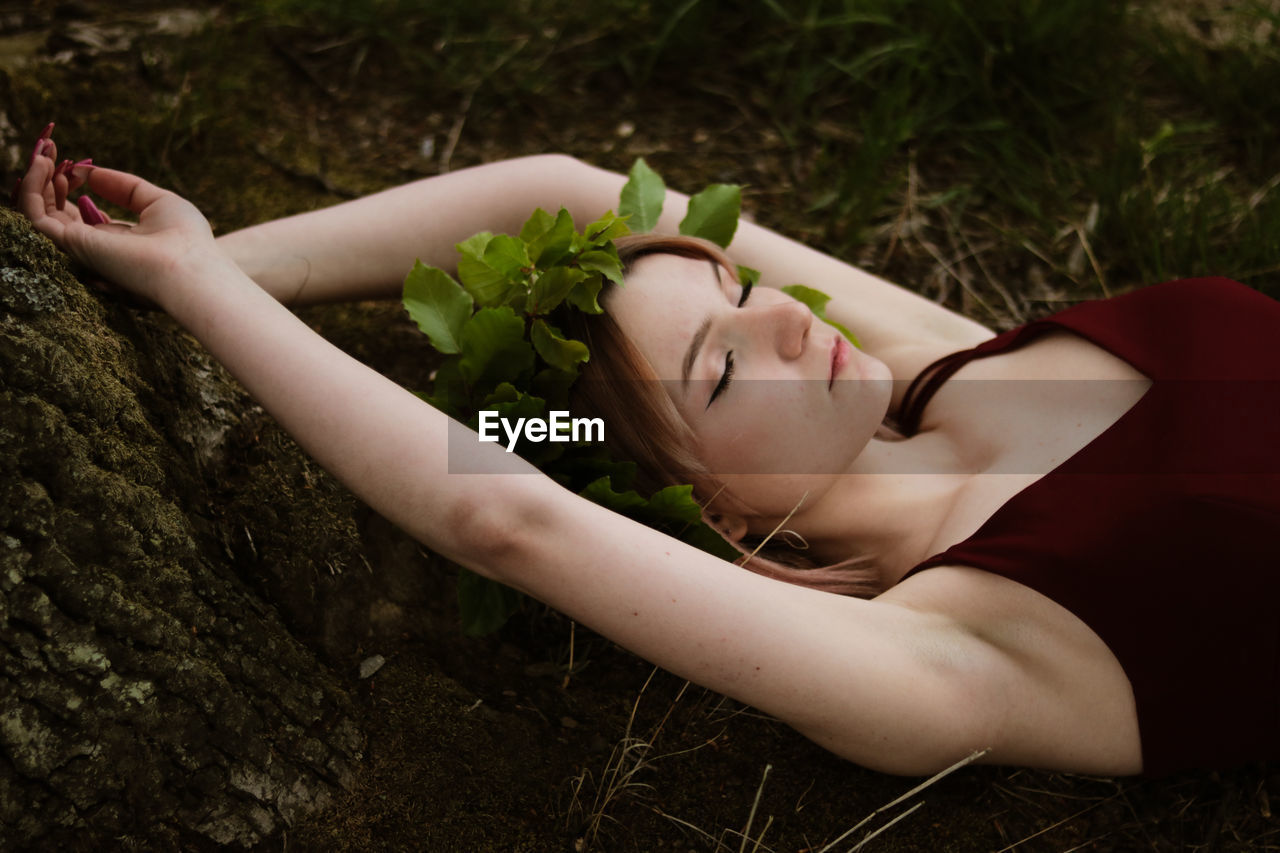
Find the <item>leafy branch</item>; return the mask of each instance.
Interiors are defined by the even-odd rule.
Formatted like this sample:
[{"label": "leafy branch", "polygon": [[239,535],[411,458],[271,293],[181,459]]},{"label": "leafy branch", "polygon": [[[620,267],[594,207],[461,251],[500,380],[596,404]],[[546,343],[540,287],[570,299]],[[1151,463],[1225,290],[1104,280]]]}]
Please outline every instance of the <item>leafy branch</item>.
[{"label": "leafy branch", "polygon": [[[618,215],[608,212],[578,232],[569,212],[562,207],[555,216],[537,208],[515,236],[481,232],[458,244],[457,278],[438,268],[417,262],[406,278],[403,290],[404,307],[435,349],[446,357],[435,375],[431,391],[420,395],[443,412],[477,430],[481,412],[495,412],[502,419],[545,419],[551,411],[568,411],[570,389],[590,355],[585,343],[568,337],[552,321],[553,313],[568,310],[600,315],[599,297],[606,281],[622,286],[622,267],[614,240],[633,231],[650,231],[660,218],[667,191],[661,177],[638,158],[621,193]],[[612,459],[604,448],[584,443],[524,442],[518,445],[520,455],[585,498],[730,560],[739,555],[704,523],[690,485],[668,487],[646,497],[633,490],[635,464]],[[741,187],[717,183],[692,197],[678,232],[727,247],[736,231],[741,207]],[[499,628],[520,605],[521,596],[502,586],[463,569],[457,586],[465,633],[485,634]],[[799,298],[821,315],[826,296],[808,288]],[[759,277],[756,271],[739,266],[739,277],[752,283]]]}]

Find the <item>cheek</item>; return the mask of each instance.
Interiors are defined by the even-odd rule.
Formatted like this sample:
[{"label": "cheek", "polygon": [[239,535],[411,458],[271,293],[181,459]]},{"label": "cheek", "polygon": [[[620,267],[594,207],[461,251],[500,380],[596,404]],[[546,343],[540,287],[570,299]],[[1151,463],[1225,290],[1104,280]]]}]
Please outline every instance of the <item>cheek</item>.
[{"label": "cheek", "polygon": [[741,394],[735,402],[745,405],[725,408],[699,435],[704,451],[704,460],[715,473],[723,475],[742,474],[794,475],[824,473],[831,466],[829,433],[832,428],[829,411],[812,412],[801,394],[776,393],[749,400],[755,394]]}]

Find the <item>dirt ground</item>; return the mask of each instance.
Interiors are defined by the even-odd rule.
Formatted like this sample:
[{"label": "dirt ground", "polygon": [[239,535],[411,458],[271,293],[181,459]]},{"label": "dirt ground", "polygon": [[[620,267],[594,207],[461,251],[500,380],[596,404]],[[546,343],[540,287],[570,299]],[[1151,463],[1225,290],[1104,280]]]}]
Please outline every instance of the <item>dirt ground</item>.
[{"label": "dirt ground", "polygon": [[[342,802],[262,846],[266,850],[742,850],[817,851],[921,781],[875,774],[834,758],[774,721],[664,673],[532,603],[496,636],[471,640],[458,632],[450,568],[432,560],[429,595],[385,621],[389,629],[364,639],[333,666],[347,674],[365,715],[370,748],[358,784]],[[190,196],[222,231],[465,165],[518,154],[560,150],[616,170],[645,155],[674,186],[695,188],[715,179],[749,183],[757,210],[796,191],[809,152],[793,150],[741,105],[698,90],[637,92],[602,73],[584,75],[577,90],[562,99],[442,88],[390,78],[389,64],[357,43],[320,44],[303,32],[244,17],[234,6],[78,2],[0,4],[0,127],[10,176],[44,122],[56,119],[63,152],[143,173]],[[1162,780],[1096,778],[986,767],[967,767],[876,817],[833,849],[844,850],[918,803],[917,809],[867,844],[868,851],[1280,850],[1280,830],[1270,798],[1280,795],[1280,768],[1260,765],[1228,774],[1189,773]],[[419,385],[431,362],[396,305],[311,310],[305,317],[330,338],[408,386]],[[423,560],[415,546],[370,515],[362,535],[391,538],[383,553]],[[807,237],[802,204],[767,218],[799,238]],[[360,679],[356,665],[376,654],[387,661],[372,677]]]}]

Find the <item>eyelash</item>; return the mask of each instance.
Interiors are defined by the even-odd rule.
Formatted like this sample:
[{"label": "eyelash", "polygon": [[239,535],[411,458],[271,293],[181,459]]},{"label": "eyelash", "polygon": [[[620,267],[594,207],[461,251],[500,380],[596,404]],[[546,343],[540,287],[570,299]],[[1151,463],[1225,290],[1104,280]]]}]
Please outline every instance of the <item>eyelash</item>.
[{"label": "eyelash", "polygon": [[[711,395],[707,405],[707,409],[729,385],[734,373],[733,351],[729,351],[726,356],[725,370],[720,380]],[[743,286],[742,294],[737,304],[739,308],[745,305],[753,287],[752,282]]]}]

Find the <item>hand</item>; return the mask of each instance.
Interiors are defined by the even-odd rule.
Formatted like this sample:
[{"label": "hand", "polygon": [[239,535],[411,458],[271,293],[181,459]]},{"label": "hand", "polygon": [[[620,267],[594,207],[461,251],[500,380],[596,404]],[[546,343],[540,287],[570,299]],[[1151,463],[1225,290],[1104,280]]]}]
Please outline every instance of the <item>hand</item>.
[{"label": "hand", "polygon": [[[111,284],[146,301],[164,305],[190,276],[185,273],[195,265],[231,263],[216,245],[208,222],[191,203],[132,174],[90,166],[87,162],[56,164],[56,146],[48,136],[51,125],[38,141],[28,170],[17,188],[17,206],[35,228],[76,259],[103,276]],[[75,207],[66,204],[67,194],[81,186],[138,215],[137,225],[111,221],[84,195]]]}]

